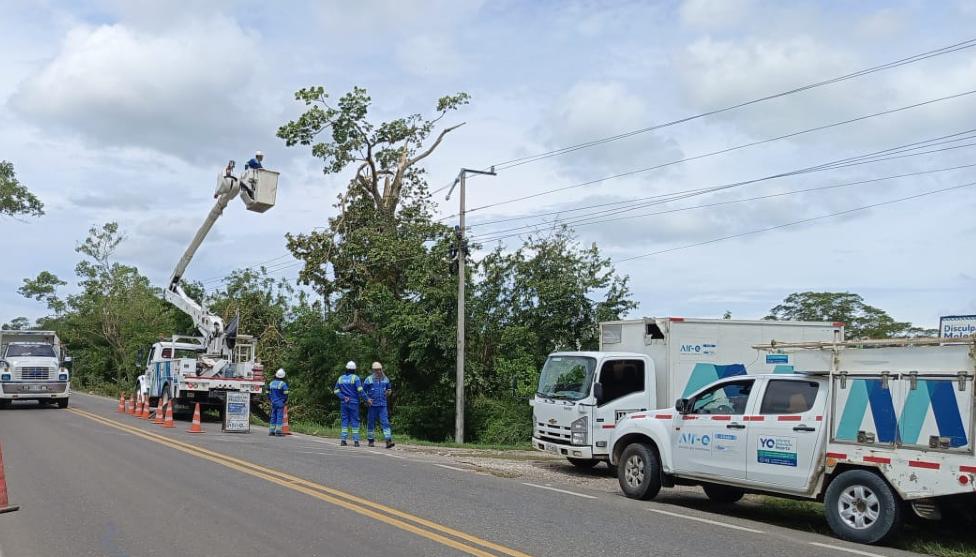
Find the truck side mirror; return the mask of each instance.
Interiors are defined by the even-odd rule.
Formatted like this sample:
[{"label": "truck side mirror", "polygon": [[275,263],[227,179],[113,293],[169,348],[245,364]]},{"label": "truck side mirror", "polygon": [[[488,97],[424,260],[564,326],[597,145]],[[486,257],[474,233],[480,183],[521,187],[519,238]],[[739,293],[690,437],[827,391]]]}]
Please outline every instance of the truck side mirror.
[{"label": "truck side mirror", "polygon": [[690,410],[690,403],[688,399],[683,398],[676,400],[675,406],[675,410],[680,414],[687,414]]},{"label": "truck side mirror", "polygon": [[65,356],[63,360],[62,364],[65,369],[71,370],[72,368],[72,358],[69,356]]},{"label": "truck side mirror", "polygon": [[604,394],[603,385],[598,382],[594,384],[593,389],[594,396],[596,400],[597,404],[601,404],[604,398]]}]

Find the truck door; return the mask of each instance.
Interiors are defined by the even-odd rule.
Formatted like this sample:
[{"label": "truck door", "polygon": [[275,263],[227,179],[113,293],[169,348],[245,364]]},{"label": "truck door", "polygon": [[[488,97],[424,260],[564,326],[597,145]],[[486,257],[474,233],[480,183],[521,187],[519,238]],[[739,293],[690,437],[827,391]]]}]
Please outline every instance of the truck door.
[{"label": "truck door", "polygon": [[601,367],[598,378],[603,390],[603,396],[594,412],[593,439],[594,452],[608,453],[607,444],[617,421],[623,416],[630,413],[647,410],[649,405],[649,396],[646,390],[647,381],[645,361],[638,359],[607,359]]},{"label": "truck door", "polygon": [[761,400],[758,415],[749,416],[748,446],[749,458],[747,469],[748,480],[753,483],[801,491],[806,490],[823,442],[824,422],[824,410],[827,400],[826,384],[820,381],[801,378],[768,379]]},{"label": "truck door", "polygon": [[744,480],[746,476],[747,438],[744,416],[750,408],[752,391],[756,380],[750,378],[728,381],[710,387],[696,395],[689,401],[691,412],[675,416],[674,429],[672,436],[672,451],[676,470],[679,475],[702,475]]}]

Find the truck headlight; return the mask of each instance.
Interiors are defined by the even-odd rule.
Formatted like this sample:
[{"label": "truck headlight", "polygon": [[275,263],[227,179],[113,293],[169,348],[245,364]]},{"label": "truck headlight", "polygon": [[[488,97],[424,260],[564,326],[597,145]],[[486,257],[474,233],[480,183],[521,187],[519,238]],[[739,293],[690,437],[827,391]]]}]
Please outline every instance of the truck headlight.
[{"label": "truck headlight", "polygon": [[68,381],[69,377],[68,373],[65,371],[61,371],[63,372],[59,373],[58,380],[60,381],[64,381],[64,382]]},{"label": "truck headlight", "polygon": [[571,441],[573,445],[586,445],[588,441],[588,416],[584,416],[572,422],[571,427]]},{"label": "truck headlight", "polygon": [[1,374],[0,375],[0,381],[11,381],[13,376],[9,373],[3,373]]}]

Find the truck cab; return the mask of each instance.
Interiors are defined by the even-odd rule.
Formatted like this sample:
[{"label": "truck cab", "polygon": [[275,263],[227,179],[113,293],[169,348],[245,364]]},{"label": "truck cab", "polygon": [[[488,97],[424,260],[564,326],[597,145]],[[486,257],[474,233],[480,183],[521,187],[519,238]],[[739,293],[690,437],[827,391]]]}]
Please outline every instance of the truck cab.
[{"label": "truck cab", "polygon": [[0,335],[0,407],[7,407],[15,400],[34,400],[40,403],[51,402],[62,408],[67,408],[70,395],[69,372],[71,361],[56,334],[51,331],[2,331]]},{"label": "truck cab", "polygon": [[656,398],[654,361],[647,355],[627,352],[558,352],[549,356],[541,372],[536,396],[532,402],[534,409],[533,445],[538,449],[565,457],[577,467],[591,467],[608,456],[608,446],[614,426],[621,417],[629,413],[644,411],[654,406]]}]

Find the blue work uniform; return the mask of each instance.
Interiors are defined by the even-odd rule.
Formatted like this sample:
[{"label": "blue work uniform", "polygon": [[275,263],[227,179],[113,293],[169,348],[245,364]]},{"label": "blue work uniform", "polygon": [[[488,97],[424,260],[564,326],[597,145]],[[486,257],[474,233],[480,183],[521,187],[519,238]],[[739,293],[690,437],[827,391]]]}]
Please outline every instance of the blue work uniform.
[{"label": "blue work uniform", "polygon": [[355,373],[347,373],[340,376],[335,385],[334,392],[340,400],[341,416],[341,440],[348,439],[350,429],[352,429],[352,436],[354,441],[359,441],[360,425],[359,403],[364,390],[360,379]]},{"label": "blue work uniform", "polygon": [[252,158],[246,163],[245,168],[248,169],[263,169],[262,163],[255,158]]},{"label": "blue work uniform", "polygon": [[282,425],[284,408],[288,397],[288,386],[286,382],[279,379],[274,379],[269,385],[268,394],[271,404],[271,412],[269,428],[271,432],[280,433],[282,430]]},{"label": "blue work uniform", "polygon": [[369,375],[363,383],[365,398],[371,403],[367,411],[367,439],[373,442],[376,421],[379,420],[385,440],[389,441],[393,438],[388,415],[387,394],[391,389],[391,381],[384,375],[379,376]]}]

